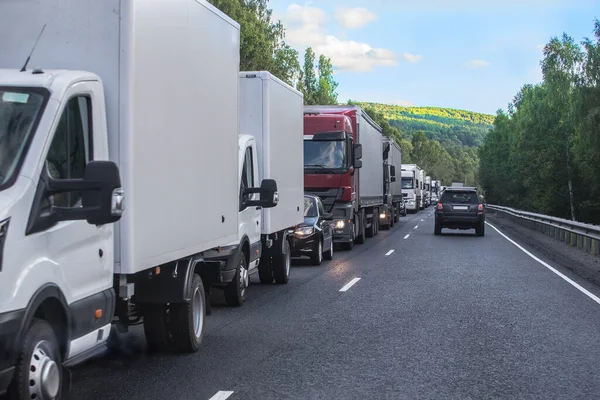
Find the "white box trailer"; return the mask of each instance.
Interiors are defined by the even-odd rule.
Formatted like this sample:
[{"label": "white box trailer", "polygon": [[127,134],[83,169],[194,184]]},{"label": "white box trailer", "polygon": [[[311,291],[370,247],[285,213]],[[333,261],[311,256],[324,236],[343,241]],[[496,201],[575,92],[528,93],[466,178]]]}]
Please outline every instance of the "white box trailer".
[{"label": "white box trailer", "polygon": [[423,197],[422,199],[423,171],[415,164],[402,164],[402,190],[403,196],[406,206],[406,210],[412,212],[418,212],[422,207]]},{"label": "white box trailer", "polygon": [[400,215],[405,213],[401,206],[403,202],[401,173],[402,163],[402,151],[400,147],[392,137],[387,136],[383,136],[384,177],[384,206],[380,212],[379,218],[379,222],[382,227],[387,228],[393,227],[394,223],[398,221]]},{"label": "white box trailer", "polygon": [[[226,304],[237,306],[243,305],[250,275],[258,271],[261,283],[287,283],[290,275],[291,253],[288,232],[304,221],[303,128],[303,94],[266,71],[239,72],[240,96],[240,130],[238,150],[238,185],[241,189],[238,227],[238,233],[235,240],[220,247],[220,251],[211,253],[210,259],[226,264],[222,274],[220,287],[224,288]],[[247,192],[244,188],[261,181],[275,181],[277,185],[277,204],[273,207],[249,207],[242,199],[257,195]]]},{"label": "white box trailer", "polygon": [[[32,352],[41,331],[64,332],[63,338],[45,337],[51,348],[49,358],[59,355],[65,366],[78,363],[104,350],[114,315],[122,328],[143,318],[148,348],[195,352],[200,345],[206,305],[204,293],[214,273],[203,260],[204,251],[237,238],[239,201],[237,149],[238,145],[239,25],[205,0],[59,0],[33,1],[0,1],[0,62],[0,84],[0,135],[16,136],[23,147],[11,154],[16,167],[0,185],[0,230],[4,244],[0,290],[0,371],[5,374],[0,382],[9,382],[15,367],[19,368],[18,354]],[[16,375],[12,383],[29,388],[29,375]],[[27,66],[21,69],[41,31],[41,35]]]}]

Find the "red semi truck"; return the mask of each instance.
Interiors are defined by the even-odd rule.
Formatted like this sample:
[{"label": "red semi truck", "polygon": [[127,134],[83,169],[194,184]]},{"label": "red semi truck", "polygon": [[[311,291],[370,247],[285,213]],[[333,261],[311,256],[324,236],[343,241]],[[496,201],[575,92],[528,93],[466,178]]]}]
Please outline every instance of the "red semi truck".
[{"label": "red semi truck", "polygon": [[366,237],[372,237],[379,232],[379,211],[384,202],[383,179],[382,129],[359,106],[304,106],[304,192],[320,197],[328,212],[334,215],[334,242],[349,250],[356,243],[363,244]]}]

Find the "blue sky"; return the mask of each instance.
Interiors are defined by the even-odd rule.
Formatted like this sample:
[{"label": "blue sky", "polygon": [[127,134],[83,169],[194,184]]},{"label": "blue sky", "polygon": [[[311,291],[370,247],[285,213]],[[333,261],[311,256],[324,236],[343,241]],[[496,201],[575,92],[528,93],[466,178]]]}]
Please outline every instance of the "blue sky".
[{"label": "blue sky", "polygon": [[269,5],[274,11],[274,18],[283,22],[287,32],[286,41],[302,53],[309,46],[332,59],[339,84],[338,92],[340,101],[355,100],[407,105],[450,107],[493,114],[500,108],[505,108],[523,84],[541,82],[541,72],[539,63],[542,57],[541,47],[552,37],[561,35],[565,32],[579,41],[584,37],[591,37],[595,17],[600,18],[600,0],[403,0],[316,0],[303,2],[298,0],[270,0]]}]

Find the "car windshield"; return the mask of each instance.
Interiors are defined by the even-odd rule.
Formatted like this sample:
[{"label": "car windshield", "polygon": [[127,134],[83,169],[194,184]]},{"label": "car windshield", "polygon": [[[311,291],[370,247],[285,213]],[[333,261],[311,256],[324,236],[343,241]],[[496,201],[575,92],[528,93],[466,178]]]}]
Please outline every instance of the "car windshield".
[{"label": "car windshield", "polygon": [[402,177],[402,189],[413,189],[414,187],[414,179],[410,177]]},{"label": "car windshield", "polygon": [[316,201],[312,198],[308,197],[304,197],[304,217],[307,218],[317,217],[318,216],[317,212],[317,208]]},{"label": "car windshield", "polygon": [[44,95],[32,91],[9,89],[11,88],[0,88],[0,188],[6,185],[13,177],[17,172],[20,163],[24,156],[27,144],[33,132],[33,126],[42,108],[44,101]]},{"label": "car windshield", "polygon": [[318,168],[341,169],[345,169],[346,163],[345,141],[341,140],[331,141],[326,141],[304,140],[304,168]]},{"label": "car windshield", "polygon": [[442,197],[441,201],[442,203],[465,204],[478,204],[479,200],[477,194],[471,191],[445,191]]}]

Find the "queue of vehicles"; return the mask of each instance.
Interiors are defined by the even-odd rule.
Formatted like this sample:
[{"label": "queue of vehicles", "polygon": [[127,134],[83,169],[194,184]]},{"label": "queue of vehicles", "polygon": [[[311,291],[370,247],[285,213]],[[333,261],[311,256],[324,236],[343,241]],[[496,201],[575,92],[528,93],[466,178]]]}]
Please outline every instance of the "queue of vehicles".
[{"label": "queue of vehicles", "polygon": [[[215,288],[223,290],[228,305],[241,306],[252,274],[257,273],[262,284],[286,284],[290,277],[291,257],[308,255],[315,265],[333,257],[334,243],[348,249],[391,227],[410,209],[405,190],[401,148],[358,106],[304,106],[302,94],[266,71],[240,72],[240,25],[205,0],[120,1],[82,2],[75,0],[51,0],[44,2],[4,2],[0,7],[0,34],[20,39],[0,43],[0,73],[0,276],[0,395],[6,392],[14,399],[54,399],[68,386],[69,368],[106,351],[110,338],[128,330],[131,325],[142,323],[149,351],[196,352],[201,345],[205,316],[210,314],[210,293]],[[412,197],[424,208],[423,171],[414,165],[413,176],[420,193]],[[159,26],[177,27],[166,36]]]}]

